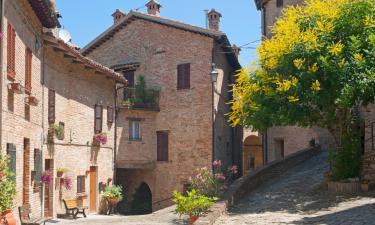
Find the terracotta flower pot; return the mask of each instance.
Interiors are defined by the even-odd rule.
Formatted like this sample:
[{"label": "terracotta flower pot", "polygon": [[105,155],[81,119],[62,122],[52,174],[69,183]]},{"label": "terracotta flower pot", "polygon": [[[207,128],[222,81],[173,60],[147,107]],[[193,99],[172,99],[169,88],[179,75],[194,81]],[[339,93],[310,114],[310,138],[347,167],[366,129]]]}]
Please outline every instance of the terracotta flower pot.
[{"label": "terracotta flower pot", "polygon": [[107,198],[108,203],[113,206],[117,204],[119,202],[118,199],[112,198]]},{"label": "terracotta flower pot", "polygon": [[59,178],[63,176],[64,172],[62,171],[58,171],[57,173],[57,177],[59,177]]},{"label": "terracotta flower pot", "polygon": [[367,183],[361,183],[361,190],[364,192],[368,192],[369,190],[369,184]]},{"label": "terracotta flower pot", "polygon": [[189,219],[188,223],[189,221],[189,225],[193,225],[198,219],[200,217],[196,216],[190,215]]},{"label": "terracotta flower pot", "polygon": [[12,212],[13,211],[9,209],[9,210],[4,211],[2,214],[2,215],[5,219],[5,220],[7,223],[7,225],[16,225],[16,220]]}]

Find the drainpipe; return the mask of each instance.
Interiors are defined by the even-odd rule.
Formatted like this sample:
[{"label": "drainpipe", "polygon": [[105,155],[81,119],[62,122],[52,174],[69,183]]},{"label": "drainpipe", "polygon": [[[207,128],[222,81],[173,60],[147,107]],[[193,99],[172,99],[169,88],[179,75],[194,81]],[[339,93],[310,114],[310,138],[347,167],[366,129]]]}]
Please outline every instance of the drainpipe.
[{"label": "drainpipe", "polygon": [[[3,24],[4,18],[4,10],[5,0],[0,0],[0,6],[1,8],[0,13],[1,11],[0,20],[0,30],[3,35],[2,36],[0,42],[0,49],[1,47],[0,54],[0,67],[1,73],[0,71],[1,77],[4,77],[3,70],[3,52],[4,46],[3,42],[4,38],[4,28]],[[2,111],[1,109],[0,116],[0,127],[2,127],[3,116],[2,115]],[[1,153],[2,145],[2,132],[0,132],[0,151]],[[3,79],[0,79],[0,84],[2,88],[3,86]],[[3,101],[0,101],[0,106],[2,110],[3,108]],[[2,94],[4,92],[0,91],[0,99],[3,99]]]},{"label": "drainpipe", "polygon": [[[211,84],[212,91],[211,89],[212,97],[212,116],[211,114],[212,120],[212,158],[211,165],[214,160],[216,160],[215,155],[215,118],[215,103],[214,99],[215,93],[215,89],[214,85],[215,85],[211,80]],[[216,56],[215,58],[216,50],[216,44],[214,39],[213,43],[212,54],[212,61],[211,65],[216,65]],[[212,166],[212,170],[214,169]]]},{"label": "drainpipe", "polygon": [[[42,102],[41,100],[42,106],[42,126],[41,145],[41,155],[42,167],[42,171],[45,171],[45,167],[44,150],[44,138],[45,128],[44,124],[45,120],[45,114],[44,109],[45,101],[44,97],[45,91],[45,56],[44,45],[43,36],[44,34],[42,32],[41,41],[40,39],[41,47],[40,45],[41,57],[41,75],[42,95]],[[42,185],[41,200],[41,218],[44,218],[45,209],[44,206],[45,185]]]},{"label": "drainpipe", "polygon": [[114,137],[113,162],[113,184],[116,184],[116,177],[117,175],[116,170],[116,166],[117,148],[117,122],[118,114],[117,97],[118,99],[117,92],[117,82],[115,82],[114,89],[114,115]]}]

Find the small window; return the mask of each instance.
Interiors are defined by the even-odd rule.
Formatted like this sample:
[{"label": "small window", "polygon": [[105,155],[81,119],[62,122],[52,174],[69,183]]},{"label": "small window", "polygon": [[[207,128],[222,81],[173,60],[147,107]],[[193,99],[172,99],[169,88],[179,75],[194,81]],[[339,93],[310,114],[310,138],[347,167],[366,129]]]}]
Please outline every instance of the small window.
[{"label": "small window", "polygon": [[85,176],[77,176],[77,193],[85,193]]},{"label": "small window", "polygon": [[26,121],[30,121],[30,105],[29,104],[25,104],[25,112],[24,110],[25,115],[25,119]]},{"label": "small window", "polygon": [[190,89],[190,64],[179,64],[177,68],[177,89],[179,90],[186,89]]},{"label": "small window", "polygon": [[94,128],[95,134],[101,133],[102,131],[103,114],[103,106],[99,105],[95,105],[95,113],[94,111],[95,117]]},{"label": "small window", "polygon": [[8,89],[8,94],[7,103],[8,109],[10,112],[14,112],[14,93],[13,91]]},{"label": "small window", "polygon": [[107,123],[113,123],[114,121],[114,108],[110,106],[108,106],[107,109]]},{"label": "small window", "polygon": [[33,169],[34,177],[34,192],[39,192],[39,187],[41,186],[42,168],[42,154],[40,150],[38,149],[34,149],[34,171]]},{"label": "small window", "polygon": [[130,120],[129,123],[129,140],[134,141],[136,141],[141,140],[140,129],[140,121]]},{"label": "small window", "polygon": [[28,48],[26,49],[25,58],[25,91],[27,94],[31,94],[32,88],[32,51]]},{"label": "small window", "polygon": [[10,80],[14,80],[15,78],[15,43],[16,35],[14,27],[10,24],[8,24],[7,33],[7,75]]},{"label": "small window", "polygon": [[134,70],[130,70],[132,71],[127,71],[123,72],[124,77],[128,82],[128,87],[132,87],[131,88],[135,86],[135,82],[133,81],[135,81],[134,76]]},{"label": "small window", "polygon": [[284,139],[275,139],[275,155],[276,159],[280,159],[284,158]]},{"label": "small window", "polygon": [[7,144],[7,154],[9,158],[9,168],[11,173],[13,174],[12,179],[15,180],[16,180],[16,156],[17,158],[16,151],[16,146],[14,144],[8,143]]},{"label": "small window", "polygon": [[157,161],[168,161],[169,155],[168,157],[169,133],[168,131],[157,131]]},{"label": "small window", "polygon": [[276,3],[276,5],[278,8],[283,7],[283,0],[277,0]]},{"label": "small window", "polygon": [[56,117],[55,114],[56,109],[55,104],[55,91],[50,89],[49,88],[48,95],[48,121],[50,124],[54,124],[55,122]]}]

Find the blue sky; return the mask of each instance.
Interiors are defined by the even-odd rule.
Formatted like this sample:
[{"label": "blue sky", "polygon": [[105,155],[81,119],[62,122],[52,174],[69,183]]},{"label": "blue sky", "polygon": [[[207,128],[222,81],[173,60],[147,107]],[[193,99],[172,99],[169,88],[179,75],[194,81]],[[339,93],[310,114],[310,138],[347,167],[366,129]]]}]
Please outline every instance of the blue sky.
[{"label": "blue sky", "polygon": [[[161,15],[163,17],[168,18],[204,27],[205,21],[204,9],[209,9],[214,8],[222,13],[221,30],[227,34],[232,44],[240,46],[259,40],[261,33],[260,13],[257,11],[253,0],[158,0],[162,4]],[[148,0],[57,0],[57,6],[59,11],[64,17],[60,20],[65,29],[69,30],[73,38],[73,42],[83,47],[107,28],[113,24],[113,20],[111,15],[116,9],[120,9],[126,12],[137,9],[144,12],[146,11],[145,4]],[[255,50],[251,48],[258,46],[259,42],[255,42],[245,46],[241,53],[240,60],[243,66],[249,65],[256,57]]]}]

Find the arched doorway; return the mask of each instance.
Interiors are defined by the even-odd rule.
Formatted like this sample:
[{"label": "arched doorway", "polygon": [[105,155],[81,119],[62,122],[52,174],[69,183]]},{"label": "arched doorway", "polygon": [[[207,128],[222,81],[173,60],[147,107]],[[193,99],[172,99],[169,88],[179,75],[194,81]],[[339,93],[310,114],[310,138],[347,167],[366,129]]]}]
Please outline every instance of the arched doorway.
[{"label": "arched doorway", "polygon": [[136,190],[135,194],[133,196],[133,200],[131,204],[131,211],[133,215],[142,215],[152,213],[152,193],[147,183],[143,182]]},{"label": "arched doorway", "polygon": [[263,153],[262,138],[259,136],[253,135],[251,135],[245,138],[243,145],[243,167],[244,175],[246,175],[252,171],[262,166],[263,164]]}]

